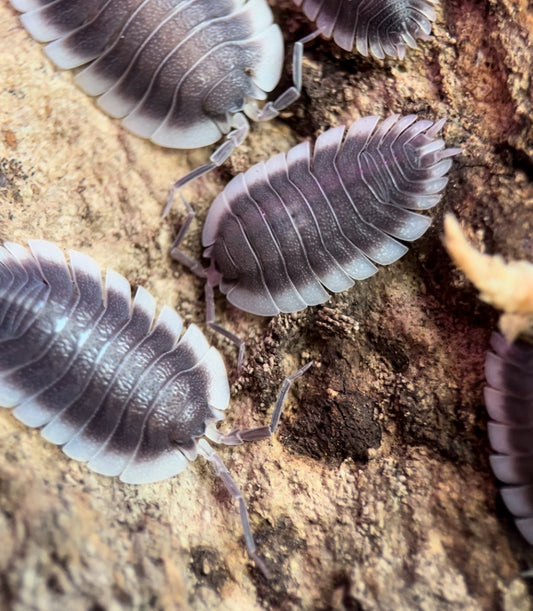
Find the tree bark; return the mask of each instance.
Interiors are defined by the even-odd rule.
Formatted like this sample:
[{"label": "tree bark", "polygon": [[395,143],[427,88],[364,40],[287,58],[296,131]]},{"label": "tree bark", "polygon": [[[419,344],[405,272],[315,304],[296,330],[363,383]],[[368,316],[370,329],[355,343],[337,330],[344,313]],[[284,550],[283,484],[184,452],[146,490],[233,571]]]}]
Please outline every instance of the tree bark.
[{"label": "tree bark", "polygon": [[[441,243],[443,214],[454,210],[472,243],[510,258],[533,260],[533,82],[533,8],[527,0],[449,0],[440,4],[431,40],[407,51],[405,59],[378,61],[343,52],[324,39],[312,43],[305,51],[302,98],[275,121],[253,125],[250,136],[223,167],[187,187],[186,194],[198,215],[185,246],[194,257],[200,258],[200,228],[210,203],[234,174],[327,129],[370,114],[415,113],[434,120],[446,116],[445,143],[465,149],[454,161],[444,199],[432,213],[434,224],[403,259],[324,304],[296,314],[263,319],[235,310],[221,296],[216,299],[217,320],[246,341],[247,357],[241,376],[235,373],[236,349],[215,335],[207,334],[224,355],[233,384],[231,407],[221,429],[267,423],[281,380],[312,358],[316,366],[296,382],[277,434],[269,441],[219,451],[244,493],[259,549],[274,577],[268,582],[246,557],[237,510],[209,466],[198,460],[174,480],[137,487],[97,475],[16,421],[7,410],[0,410],[0,607],[12,609],[289,609],[410,610],[531,609],[529,585],[520,572],[533,566],[533,550],[521,539],[501,501],[488,463],[487,417],[482,398],[484,360],[498,313],[477,299],[475,290],[452,265]],[[130,134],[74,85],[71,73],[58,71],[20,25],[16,12],[4,3],[0,8],[0,239],[22,243],[40,237],[86,253],[152,292],[160,304],[174,305],[187,323],[204,323],[203,282],[169,259],[169,246],[186,213],[177,203],[167,219],[160,218],[170,185],[187,171],[206,161],[209,151],[166,151]],[[290,0],[280,0],[273,9],[289,46],[313,29]]]}]

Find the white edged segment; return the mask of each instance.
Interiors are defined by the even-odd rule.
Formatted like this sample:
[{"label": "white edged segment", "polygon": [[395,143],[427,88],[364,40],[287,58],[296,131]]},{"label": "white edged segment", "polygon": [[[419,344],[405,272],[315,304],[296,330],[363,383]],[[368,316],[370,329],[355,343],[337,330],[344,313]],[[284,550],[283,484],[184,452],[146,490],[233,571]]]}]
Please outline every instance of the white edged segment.
[{"label": "white edged segment", "polygon": [[61,445],[65,444],[79,431],[78,427],[63,419],[58,415],[44,427],[41,431],[42,436],[48,441],[57,445]]},{"label": "white edged segment", "polygon": [[29,240],[28,245],[44,279],[55,289],[59,292],[65,292],[72,286],[73,282],[72,275],[63,252],[55,245],[49,242],[42,240]]},{"label": "white edged segment", "polygon": [[332,128],[322,133],[317,139],[314,148],[314,159],[316,160],[317,155],[321,153],[325,149],[334,149],[336,152],[340,149],[345,130],[345,126],[337,126],[339,127]]},{"label": "white edged segment", "polygon": [[148,461],[137,461],[133,458],[119,475],[119,479],[123,482],[129,484],[146,484],[161,481],[173,477],[182,471],[188,466],[189,462],[182,452],[179,449],[175,448],[157,457],[156,459]]},{"label": "white edged segment", "polygon": [[[4,242],[3,247],[9,254],[18,264],[24,268],[32,267],[34,268],[36,267],[36,263],[35,259],[27,249],[20,245],[16,243],[10,242]],[[64,262],[64,256],[63,259]]]},{"label": "white edged segment", "polygon": [[116,477],[120,475],[126,466],[128,459],[124,454],[117,451],[111,451],[105,446],[100,450],[88,461],[87,466],[93,471],[99,474],[110,477]]},{"label": "white edged segment", "polygon": [[10,4],[18,11],[25,12],[37,9],[41,7],[46,4],[50,3],[52,0],[47,1],[45,0],[10,0]]},{"label": "white edged segment", "polygon": [[107,306],[108,296],[111,292],[120,297],[123,301],[127,300],[131,305],[131,286],[127,279],[122,275],[111,269],[107,269],[105,277],[105,300]]},{"label": "white edged segment", "polygon": [[371,277],[379,270],[367,257],[360,253],[360,256],[349,261],[343,261],[342,266],[346,273],[352,278],[357,281],[361,281]]},{"label": "white edged segment", "polygon": [[65,41],[64,38],[59,38],[47,44],[44,49],[45,53],[54,64],[59,68],[65,70],[74,69],[79,67],[96,58],[97,56],[95,53],[82,55]]},{"label": "white edged segment", "polygon": [[210,347],[208,351],[198,363],[202,366],[209,372],[209,379],[206,394],[207,401],[210,406],[219,411],[223,411],[227,409],[230,398],[230,390],[224,362],[219,352],[214,347]]},{"label": "white edged segment", "polygon": [[74,75],[74,80],[79,87],[87,94],[94,97],[101,95],[111,88],[116,81],[116,79],[110,76],[108,76],[96,70],[93,61]]},{"label": "white edged segment", "polygon": [[380,118],[379,116],[366,116],[368,117],[363,117],[355,121],[350,127],[347,132],[346,141],[354,139],[357,141],[357,146],[362,148],[366,146],[373,134],[375,129],[379,122]]},{"label": "white edged segment", "polygon": [[142,287],[138,287],[133,300],[132,309],[140,310],[143,311],[146,316],[150,321],[154,321],[156,310],[156,303],[154,297],[147,290]]},{"label": "white edged segment", "polygon": [[414,241],[420,238],[427,230],[431,224],[431,218],[410,211],[406,211],[407,217],[408,220],[403,222],[396,227],[395,227],[394,231],[390,231],[390,235],[405,241]]},{"label": "white edged segment", "polygon": [[161,146],[180,149],[192,149],[210,145],[218,141],[223,135],[216,123],[210,118],[206,117],[202,120],[188,126],[182,125],[178,127],[174,127],[171,120],[165,120],[152,134],[150,138],[151,141]]},{"label": "white edged segment", "polygon": [[529,544],[533,545],[533,517],[529,517],[525,518],[521,518],[515,519],[515,523],[517,527],[521,534],[524,538]]},{"label": "white edged segment", "polygon": [[71,278],[70,270],[63,252],[55,245],[43,240],[29,240],[28,243],[31,253],[31,254],[39,267],[44,277],[47,269],[55,267],[59,268],[65,272]]},{"label": "white edged segment", "polygon": [[533,425],[527,426],[522,424],[517,426],[495,422],[489,422],[487,427],[490,444],[494,451],[506,454],[522,454],[533,453]]},{"label": "white edged segment", "polygon": [[102,445],[101,440],[90,438],[84,434],[84,429],[76,431],[72,431],[72,435],[68,436],[68,441],[63,445],[62,450],[69,458],[83,462],[87,462],[101,449]]},{"label": "white edged segment", "polygon": [[70,269],[71,267],[74,282],[79,289],[80,282],[88,280],[99,286],[103,301],[103,290],[101,269],[97,262],[91,257],[83,253],[71,250],[69,251]]},{"label": "white edged segment", "polygon": [[252,67],[252,80],[262,91],[269,92],[273,90],[279,82],[283,65],[284,48],[281,30],[277,24],[271,24],[263,33],[249,40],[251,44],[258,45],[262,50],[259,61]]},{"label": "white edged segment", "polygon": [[[518,461],[516,457],[502,454],[494,454],[489,457],[492,470],[497,478],[502,482],[506,484],[521,484],[523,481],[523,477],[516,466]],[[530,461],[531,463],[531,457],[528,457]]]},{"label": "white edged segment", "polygon": [[52,41],[59,37],[64,33],[64,29],[60,24],[52,22],[46,18],[43,14],[47,7],[42,7],[23,14],[20,18],[23,25],[30,35],[38,41],[42,43]]},{"label": "white edged segment", "polygon": [[182,332],[183,328],[183,320],[177,313],[175,310],[167,306],[163,306],[158,316],[154,327],[165,327],[169,333],[175,337],[175,342],[177,343]]},{"label": "white edged segment", "polygon": [[218,232],[220,222],[224,215],[230,213],[225,191],[222,191],[214,200],[209,209],[207,217],[202,230],[202,244],[207,247],[214,243]]},{"label": "white edged segment", "polygon": [[191,324],[178,342],[178,346],[182,348],[186,347],[194,357],[194,361],[200,361],[208,351],[210,347],[205,337],[198,327],[194,324]]},{"label": "white edged segment", "polygon": [[235,285],[230,288],[226,295],[228,301],[238,308],[260,316],[275,316],[281,312],[269,293],[263,292],[259,294],[249,290],[241,285]]},{"label": "white edged segment", "polygon": [[[5,379],[0,375],[0,406],[11,409],[18,405],[23,401],[25,395],[24,390],[10,383],[9,380]],[[24,424],[27,424],[32,427],[39,426],[28,422],[19,418]]]}]

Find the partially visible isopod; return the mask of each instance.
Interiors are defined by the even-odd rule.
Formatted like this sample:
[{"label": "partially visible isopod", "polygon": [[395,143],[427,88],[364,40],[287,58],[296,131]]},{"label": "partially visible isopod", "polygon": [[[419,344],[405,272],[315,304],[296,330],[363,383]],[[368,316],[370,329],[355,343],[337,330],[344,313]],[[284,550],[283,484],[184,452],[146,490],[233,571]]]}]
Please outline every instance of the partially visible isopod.
[{"label": "partially visible isopod", "polygon": [[487,354],[485,372],[488,385],[484,393],[487,410],[492,420],[488,425],[489,439],[495,454],[490,457],[491,466],[497,478],[507,485],[501,488],[501,493],[506,506],[515,518],[516,526],[527,541],[533,545],[533,343],[520,339],[510,343],[499,333],[494,333],[491,340],[492,351]]},{"label": "partially visible isopod", "polygon": [[30,34],[40,42],[46,42],[45,52],[59,68],[79,69],[74,79],[89,95],[98,96],[97,104],[111,116],[119,118],[130,131],[163,146],[182,149],[200,148],[215,143],[228,133],[227,138],[213,154],[209,163],[194,170],[176,183],[178,188],[223,162],[248,134],[249,126],[246,116],[256,120],[269,120],[298,97],[301,86],[301,58],[305,39],[296,43],[294,49],[293,86],[260,109],[258,103],[279,83],[284,55],[282,36],[266,0],[123,0],[115,2],[100,0],[10,0],[13,6],[24,13],[20,19]]},{"label": "partially visible isopod", "polygon": [[332,128],[318,137],[313,152],[308,141],[249,169],[233,178],[211,205],[203,228],[202,241],[210,266],[205,269],[191,261],[178,247],[191,221],[191,212],[177,239],[172,253],[175,258],[206,278],[207,322],[213,327],[214,312],[212,301],[213,287],[218,285],[229,301],[240,309],[263,316],[272,316],[282,312],[295,312],[326,301],[332,292],[343,291],[378,271],[374,263],[385,265],[395,262],[409,249],[396,239],[412,241],[420,237],[432,223],[429,218],[411,211],[432,208],[441,199],[452,157],[461,151],[457,148],[445,148],[444,140],[435,138],[446,121],[419,120],[413,115],[402,117],[394,115],[379,123],[379,117],[367,117],[354,122],[345,136],[345,127]]},{"label": "partially visible isopod", "polygon": [[499,255],[491,255],[480,252],[469,243],[454,216],[448,213],[444,223],[445,232],[444,243],[452,259],[480,291],[480,298],[503,312],[498,322],[501,333],[493,333],[491,340],[492,350],[486,355],[485,374],[488,385],[484,391],[485,402],[491,421],[488,425],[490,443],[496,454],[491,456],[490,461],[495,476],[506,485],[500,490],[504,501],[515,520],[517,527],[526,540],[533,545],[533,263],[525,260],[515,260],[507,262]]},{"label": "partially visible isopod", "polygon": [[229,389],[225,367],[218,351],[209,345],[199,329],[193,324],[182,334],[182,320],[173,309],[164,306],[155,320],[155,300],[146,290],[139,288],[132,303],[130,284],[120,275],[108,269],[104,288],[99,267],[89,256],[71,251],[69,266],[60,250],[48,241],[29,241],[30,251],[17,244],[5,243],[0,249],[0,406],[12,408],[14,416],[29,426],[41,428],[42,436],[56,444],[70,457],[87,463],[92,470],[108,476],[118,476],[124,483],[137,484],[159,481],[177,474],[199,455],[211,461],[233,498],[238,501],[246,543],[250,556],[265,573],[264,562],[257,556],[244,500],[237,486],[221,460],[203,436],[217,443],[231,445],[267,438],[276,430],[286,394],[292,381],[306,370],[308,365],[286,380],[281,389],[270,425],[223,434],[216,429],[216,422],[222,419],[229,400]]},{"label": "partially visible isopod", "polygon": [[404,57],[406,46],[416,48],[416,39],[428,39],[431,32],[432,23],[436,17],[434,6],[438,0],[294,0],[295,4],[302,7],[304,14],[312,21],[316,22],[318,30],[325,38],[332,39],[343,49],[350,51],[355,47],[359,53],[366,56],[370,54],[380,59],[386,55],[399,58]]}]

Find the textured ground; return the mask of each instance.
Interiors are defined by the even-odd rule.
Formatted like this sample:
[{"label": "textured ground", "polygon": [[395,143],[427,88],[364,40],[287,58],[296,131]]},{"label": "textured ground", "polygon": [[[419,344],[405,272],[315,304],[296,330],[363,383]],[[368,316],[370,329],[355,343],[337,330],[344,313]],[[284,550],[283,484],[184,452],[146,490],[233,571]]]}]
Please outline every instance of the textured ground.
[{"label": "textured ground", "polygon": [[[501,502],[489,468],[485,410],[482,404],[483,361],[497,313],[476,299],[475,291],[451,265],[440,241],[444,211],[454,210],[474,243],[509,257],[533,259],[533,139],[532,114],[533,10],[526,0],[449,0],[440,8],[433,38],[401,61],[375,61],[342,52],[323,40],[312,44],[305,55],[303,97],[279,120],[254,127],[250,137],[224,168],[191,185],[187,193],[199,216],[186,247],[199,256],[199,229],[209,203],[235,172],[333,126],[369,114],[416,113],[429,118],[448,117],[445,138],[450,146],[464,146],[464,154],[455,160],[444,200],[434,213],[434,226],[401,261],[322,306],[268,321],[247,315],[217,300],[217,318],[247,341],[248,358],[243,376],[233,379],[233,406],[226,425],[264,423],[284,375],[312,358],[317,366],[296,385],[274,440],[220,452],[245,493],[260,550],[275,577],[268,583],[245,557],[237,512],[208,465],[198,461],[176,479],[136,488],[94,474],[4,412],[0,412],[0,608],[31,609],[270,609],[424,610],[531,609],[529,586],[519,573],[533,564],[533,551],[521,540]],[[152,291],[160,303],[175,305],[187,322],[203,322],[202,283],[168,258],[168,247],[184,215],[178,206],[165,222],[159,217],[171,182],[206,159],[207,151],[179,152],[162,150],[131,135],[104,114],[73,84],[71,74],[56,71],[4,1],[0,6],[0,239],[23,242],[39,236],[87,253]],[[275,9],[289,43],[311,30],[287,0]],[[235,349],[214,337],[232,369]]]}]

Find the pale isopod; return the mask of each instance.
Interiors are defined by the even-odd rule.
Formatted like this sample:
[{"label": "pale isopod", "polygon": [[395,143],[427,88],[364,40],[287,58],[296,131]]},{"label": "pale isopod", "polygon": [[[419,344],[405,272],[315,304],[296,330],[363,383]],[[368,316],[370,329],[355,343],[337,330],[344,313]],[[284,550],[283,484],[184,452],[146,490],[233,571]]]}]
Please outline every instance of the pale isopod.
[{"label": "pale isopod", "polygon": [[155,300],[146,290],[139,288],[132,303],[130,284],[120,275],[108,269],[104,288],[99,267],[89,256],[71,251],[69,266],[61,251],[48,241],[29,241],[30,251],[18,244],[6,243],[0,249],[0,406],[12,409],[15,417],[30,427],[39,427],[44,438],[60,446],[69,457],[84,462],[97,473],[119,477],[124,483],[137,484],[159,481],[177,474],[199,455],[211,461],[228,490],[238,502],[246,543],[250,556],[266,574],[266,567],[257,555],[243,496],[222,461],[202,435],[217,443],[233,445],[271,437],[278,424],[284,399],[292,381],[307,369],[309,363],[283,383],[270,425],[223,434],[215,428],[229,402],[229,388],[225,367],[218,351],[209,345],[199,329],[193,324],[182,334],[182,320],[174,310],[164,306],[155,320]]},{"label": "pale isopod", "polygon": [[273,21],[272,11],[265,0],[122,0],[113,2],[102,0],[9,0],[16,9],[23,12],[21,21],[33,38],[46,43],[45,52],[61,69],[77,69],[75,80],[84,91],[97,98],[97,104],[110,115],[120,119],[130,131],[163,146],[184,149],[204,147],[219,141],[225,133],[228,137],[213,153],[209,162],[189,173],[176,184],[178,188],[223,162],[244,139],[250,129],[246,116],[256,120],[269,120],[298,97],[301,86],[301,59],[304,43],[314,35],[296,43],[294,49],[293,86],[262,108],[257,105],[277,84],[280,78],[284,54],[281,30]]},{"label": "pale isopod", "polygon": [[326,301],[332,292],[343,291],[378,271],[375,263],[385,265],[392,263],[406,253],[408,248],[398,240],[413,241],[420,237],[430,225],[431,219],[412,211],[432,208],[439,202],[446,184],[452,156],[460,152],[459,148],[446,148],[443,140],[436,136],[445,123],[418,119],[413,115],[402,117],[394,115],[381,122],[378,117],[367,117],[354,122],[345,135],[345,127],[332,128],[318,137],[313,152],[308,141],[249,169],[233,178],[211,205],[203,229],[204,256],[210,259],[210,266],[205,269],[191,261],[178,247],[191,221],[191,212],[178,237],[172,255],[206,279],[207,323],[221,331],[214,323],[213,287],[218,286],[232,304],[245,311],[264,316],[297,311]]},{"label": "pale isopod", "polygon": [[506,485],[500,489],[506,506],[514,517],[517,527],[526,540],[533,545],[533,344],[522,339],[509,343],[500,333],[494,333],[491,340],[492,351],[487,354],[485,371],[488,384],[484,392],[487,410],[492,420],[488,425],[490,443],[496,453],[489,457],[495,476]]},{"label": "pale isopod", "polygon": [[432,23],[436,17],[435,6],[438,0],[294,0],[295,4],[302,7],[304,14],[312,21],[316,22],[319,33],[328,39],[332,38],[338,46],[348,51],[352,51],[354,44],[358,52],[366,56],[370,54],[379,59],[389,56],[400,58],[404,57],[406,46],[415,48],[417,39],[428,39],[431,31]]}]

